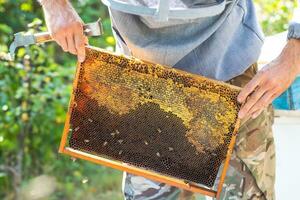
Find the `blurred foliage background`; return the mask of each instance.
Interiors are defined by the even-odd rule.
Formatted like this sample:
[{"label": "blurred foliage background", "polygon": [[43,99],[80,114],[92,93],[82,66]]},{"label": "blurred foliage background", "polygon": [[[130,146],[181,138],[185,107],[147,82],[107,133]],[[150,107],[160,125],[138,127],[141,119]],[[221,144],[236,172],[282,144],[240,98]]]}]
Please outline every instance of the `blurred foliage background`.
[{"label": "blurred foliage background", "polygon": [[[50,43],[19,50],[15,62],[5,60],[5,53],[8,52],[8,47],[13,38],[13,33],[26,30],[33,31],[45,31],[46,29],[43,19],[43,13],[38,3],[34,0],[0,0],[0,199],[42,199],[59,200],[64,199],[68,200],[87,199],[110,199],[115,200],[122,199],[121,190],[121,172],[79,160],[74,162],[68,157],[57,153],[66,113],[76,64],[76,58],[63,52],[55,43]],[[296,4],[296,0],[255,0],[260,21],[264,31],[268,36],[286,30]],[[90,44],[96,46],[113,50],[115,43],[110,28],[110,21],[107,10],[98,0],[80,0],[71,2],[85,22],[92,22],[101,17],[104,24],[105,36],[90,39]]]}]

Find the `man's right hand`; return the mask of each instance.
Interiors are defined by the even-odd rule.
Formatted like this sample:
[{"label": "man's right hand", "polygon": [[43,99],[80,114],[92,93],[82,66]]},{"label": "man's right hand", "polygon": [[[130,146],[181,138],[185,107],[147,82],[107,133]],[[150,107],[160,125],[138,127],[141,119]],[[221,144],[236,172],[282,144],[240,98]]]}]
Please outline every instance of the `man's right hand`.
[{"label": "man's right hand", "polygon": [[83,62],[85,59],[85,45],[88,44],[88,38],[84,35],[83,30],[83,23],[81,19],[71,4],[68,0],[40,0],[41,4],[42,4],[45,16],[45,20],[49,31],[52,37],[62,48],[65,52],[69,52],[77,56],[79,62]]}]

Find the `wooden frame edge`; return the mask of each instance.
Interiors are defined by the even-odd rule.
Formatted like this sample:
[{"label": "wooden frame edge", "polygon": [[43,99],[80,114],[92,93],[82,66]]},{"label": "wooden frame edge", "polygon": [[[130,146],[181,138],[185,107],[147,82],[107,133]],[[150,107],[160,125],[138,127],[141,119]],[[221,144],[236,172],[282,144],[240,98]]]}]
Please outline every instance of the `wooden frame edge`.
[{"label": "wooden frame edge", "polygon": [[228,147],[226,158],[224,164],[224,165],[220,179],[220,181],[217,188],[216,199],[219,200],[220,198],[221,193],[223,188],[223,184],[226,176],[228,167],[229,167],[229,163],[231,158],[232,153],[235,143],[237,135],[238,130],[241,122],[239,118],[236,122],[236,123],[230,143]]},{"label": "wooden frame edge", "polygon": [[182,189],[216,198],[218,200],[222,191],[223,185],[225,179],[231,156],[235,144],[237,133],[241,123],[239,119],[237,120],[229,146],[220,179],[220,181],[217,187],[217,191],[210,189],[205,188],[192,183],[187,183],[182,180],[166,176],[150,171],[142,169],[129,165],[115,161],[96,156],[82,152],[66,147],[69,130],[70,126],[69,125],[70,117],[71,117],[74,99],[75,98],[73,90],[77,88],[78,80],[81,68],[81,65],[78,61],[74,80],[68,110],[62,135],[59,148],[59,153],[67,154],[73,157],[78,158],[109,167],[119,170],[123,171],[148,178],[156,181],[165,183]]},{"label": "wooden frame edge", "polygon": [[154,172],[123,163],[107,159],[102,157],[96,156],[69,148],[64,148],[62,152],[61,153],[77,158],[89,161],[98,164],[116,169],[121,171],[125,171],[129,173],[144,177],[152,180],[165,183],[179,188],[193,192],[198,193],[212,197],[216,197],[217,193],[216,191],[205,188],[192,183],[186,183],[185,181],[170,177],[159,174]]}]

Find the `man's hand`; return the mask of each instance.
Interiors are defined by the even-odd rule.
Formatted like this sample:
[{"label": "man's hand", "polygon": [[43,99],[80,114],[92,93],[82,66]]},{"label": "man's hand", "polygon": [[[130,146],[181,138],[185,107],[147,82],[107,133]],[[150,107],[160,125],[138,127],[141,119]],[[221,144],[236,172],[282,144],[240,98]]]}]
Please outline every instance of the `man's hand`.
[{"label": "man's hand", "polygon": [[45,16],[45,20],[49,31],[53,39],[61,46],[64,51],[69,52],[78,56],[79,63],[85,61],[85,46],[88,42],[87,38],[83,32],[83,24],[81,19],[70,3],[66,0],[40,0],[41,4],[42,4]]},{"label": "man's hand", "polygon": [[256,118],[262,111],[266,107],[277,97],[282,93],[289,87],[296,77],[300,70],[300,40],[292,39],[288,41],[288,42],[280,55],[274,60],[270,63],[263,67],[257,74],[242,90],[238,96],[238,101],[241,103],[245,102],[245,103],[240,110],[239,114],[239,118],[243,118],[248,117]]}]

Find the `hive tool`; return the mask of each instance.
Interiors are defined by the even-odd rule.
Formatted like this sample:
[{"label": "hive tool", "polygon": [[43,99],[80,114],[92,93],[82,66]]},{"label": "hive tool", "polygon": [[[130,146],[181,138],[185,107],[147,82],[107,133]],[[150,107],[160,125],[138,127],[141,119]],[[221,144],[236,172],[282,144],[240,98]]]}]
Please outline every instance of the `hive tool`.
[{"label": "hive tool", "polygon": [[[9,48],[9,53],[11,61],[12,60],[14,60],[15,54],[16,49],[19,47],[25,47],[34,44],[40,44],[46,42],[53,41],[53,40],[50,33],[48,32],[31,33],[23,32],[19,32],[14,34],[14,39]],[[84,34],[87,36],[99,36],[103,34],[103,28],[100,17],[97,21],[83,25]]]}]

